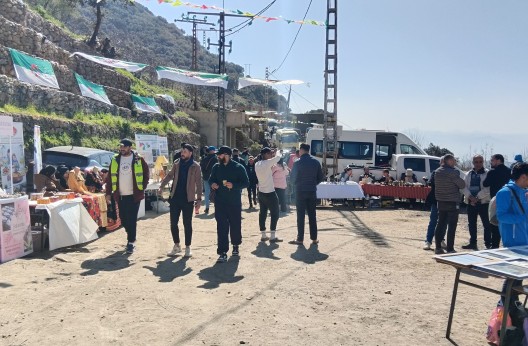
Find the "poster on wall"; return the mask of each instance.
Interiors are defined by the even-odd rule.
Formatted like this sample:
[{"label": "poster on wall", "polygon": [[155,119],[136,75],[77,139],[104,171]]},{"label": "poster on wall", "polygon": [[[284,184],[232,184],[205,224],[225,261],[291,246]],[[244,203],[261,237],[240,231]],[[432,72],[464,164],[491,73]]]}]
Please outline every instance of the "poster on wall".
[{"label": "poster on wall", "polygon": [[33,248],[32,235],[30,223],[29,204],[27,196],[23,196],[18,198],[4,199],[0,199],[0,214],[2,217],[2,221],[0,229],[0,262],[4,262],[25,256],[33,252]]},{"label": "poster on wall", "polygon": [[162,155],[169,159],[169,153],[167,137],[163,137],[159,136],[158,137],[159,155]]},{"label": "poster on wall", "polygon": [[[10,140],[9,136],[0,136],[0,164],[1,182],[2,188],[6,191],[11,191],[11,176],[12,174],[13,192],[18,192],[25,191],[26,185],[26,168],[24,152],[23,124],[19,122],[13,122],[13,135]],[[12,169],[10,169],[10,161],[11,159]]]},{"label": "poster on wall", "polygon": [[149,165],[153,165],[155,163],[157,156],[163,155],[167,158],[169,158],[169,154],[167,138],[155,135],[136,134],[135,137],[136,145],[136,149],[138,153],[142,156]]}]

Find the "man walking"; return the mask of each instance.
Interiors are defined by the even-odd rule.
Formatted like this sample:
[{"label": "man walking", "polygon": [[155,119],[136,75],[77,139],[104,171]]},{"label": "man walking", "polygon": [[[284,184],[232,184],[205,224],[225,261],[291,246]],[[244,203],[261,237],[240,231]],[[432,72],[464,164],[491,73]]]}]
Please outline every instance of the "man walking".
[{"label": "man walking", "polygon": [[258,204],[257,203],[257,193],[256,193],[258,181],[255,170],[255,161],[253,156],[250,156],[249,159],[247,166],[246,167],[245,166],[249,181],[249,185],[247,190],[249,203],[251,209]]},{"label": "man walking", "polygon": [[176,256],[181,250],[178,224],[180,216],[182,213],[184,229],[186,250],[185,248],[185,257],[191,257],[192,227],[192,215],[194,204],[201,202],[202,188],[202,180],[200,166],[193,159],[193,147],[187,143],[182,149],[180,153],[180,159],[174,162],[172,169],[163,180],[159,189],[160,194],[165,185],[167,185],[171,180],[173,181],[169,200],[170,206],[170,223],[172,236],[174,244],[173,249],[168,254],[168,256]]},{"label": "man walking", "polygon": [[111,202],[112,197],[117,200],[122,224],[127,234],[127,241],[126,252],[130,254],[134,253],[137,229],[137,217],[141,201],[145,198],[144,191],[149,181],[149,169],[148,165],[140,155],[132,151],[132,141],[128,139],[124,139],[120,141],[119,154],[115,155],[112,160],[110,166],[110,173],[107,178],[106,183],[106,197],[107,203]]},{"label": "man walking", "polygon": [[[283,240],[276,237],[276,228],[279,217],[279,202],[278,197],[275,191],[272,168],[281,158],[280,153],[269,148],[266,147],[261,150],[262,159],[255,164],[255,170],[259,184],[258,189],[258,198],[260,206],[259,217],[259,225],[261,233],[261,241],[280,242]],[[271,215],[270,232],[271,238],[267,237],[266,232],[266,220],[269,209]]]},{"label": "man walking", "polygon": [[455,253],[454,246],[455,235],[459,214],[459,206],[461,195],[459,190],[465,187],[464,179],[460,178],[458,170],[454,169],[456,161],[453,155],[444,155],[444,165],[437,169],[435,175],[435,195],[438,207],[438,222],[435,231],[435,254],[441,254],[445,253],[441,246],[443,240],[447,229],[447,253]]},{"label": "man walking", "polygon": [[216,195],[215,200],[215,217],[217,224],[218,247],[216,252],[219,256],[217,263],[226,262],[229,249],[229,236],[233,247],[232,256],[239,256],[239,246],[242,242],[241,225],[241,191],[249,186],[248,177],[245,168],[241,165],[231,160],[232,150],[226,146],[222,146],[219,150],[217,155],[219,162],[213,167],[209,181],[211,189],[215,190]]},{"label": "man walking", "polygon": [[490,197],[489,188],[482,185],[487,176],[488,170],[483,167],[484,160],[482,155],[475,155],[472,160],[473,164],[473,169],[466,174],[465,179],[465,187],[463,192],[467,206],[468,227],[470,235],[470,239],[469,244],[462,246],[463,249],[470,249],[478,251],[477,240],[477,219],[480,217],[484,230],[484,244],[487,249],[491,248],[491,235],[488,210],[489,208]]},{"label": "man walking", "polygon": [[[489,187],[490,191],[490,196],[491,198],[495,197],[497,193],[503,186],[509,182],[511,175],[511,170],[504,165],[504,156],[500,154],[496,154],[492,156],[490,161],[492,169],[488,172],[487,176],[484,180],[483,185],[485,187]],[[499,248],[501,237],[499,231],[499,227],[494,225],[490,224],[491,242],[491,248],[495,249]]]},{"label": "man walking", "polygon": [[299,150],[300,158],[294,163],[291,175],[292,182],[295,186],[296,196],[297,223],[298,233],[297,238],[288,243],[293,244],[302,245],[304,239],[305,213],[308,213],[310,233],[310,238],[313,244],[318,244],[317,232],[316,213],[316,196],[317,186],[324,178],[322,171],[321,164],[314,158],[310,156],[310,145],[302,143]]},{"label": "man walking", "polygon": [[205,192],[205,208],[204,213],[207,214],[209,213],[211,187],[208,181],[212,171],[213,167],[218,161],[216,154],[216,148],[213,146],[209,146],[206,156],[200,163],[201,172],[202,172],[204,190]]}]

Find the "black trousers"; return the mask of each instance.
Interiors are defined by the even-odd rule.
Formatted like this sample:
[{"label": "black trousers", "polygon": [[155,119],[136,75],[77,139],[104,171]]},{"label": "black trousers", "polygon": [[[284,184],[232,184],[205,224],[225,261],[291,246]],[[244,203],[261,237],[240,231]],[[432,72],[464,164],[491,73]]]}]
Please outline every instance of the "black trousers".
[{"label": "black trousers", "polygon": [[302,192],[298,191],[296,194],[297,227],[298,229],[297,241],[304,241],[305,218],[305,214],[308,214],[310,233],[310,240],[317,240],[317,233],[316,210],[316,192]]},{"label": "black trousers", "polygon": [[237,246],[242,243],[241,224],[241,204],[235,205],[229,205],[222,203],[215,203],[215,217],[217,224],[217,237],[218,241],[217,254],[227,253],[229,250],[229,237],[231,237],[231,242],[233,246]]},{"label": "black trousers", "polygon": [[286,197],[286,189],[276,188],[275,187],[275,191],[279,200],[280,210],[282,212],[286,212],[288,211]]},{"label": "black trousers", "polygon": [[494,250],[495,249],[499,248],[501,239],[501,236],[499,231],[499,227],[491,224],[489,226],[490,230],[491,240],[491,246]]},{"label": "black trousers", "polygon": [[447,251],[454,250],[454,243],[459,214],[459,208],[457,202],[442,202],[438,201],[438,220],[437,225],[435,231],[435,244],[437,249],[441,249],[441,243],[444,238],[446,234],[446,228],[447,230]]},{"label": "black trousers", "polygon": [[140,205],[140,203],[135,203],[133,195],[128,195],[126,196],[120,196],[118,201],[118,205],[120,213],[121,223],[127,233],[127,238],[128,242],[132,243],[136,241],[137,225],[137,217]]},{"label": "black trousers", "polygon": [[251,184],[247,189],[248,193],[248,197],[250,206],[252,206],[253,205],[253,201],[256,201],[257,195],[257,188],[256,184]]},{"label": "black trousers", "polygon": [[172,237],[175,244],[179,244],[180,242],[178,222],[179,222],[180,214],[182,214],[183,218],[183,222],[185,237],[185,245],[190,247],[192,240],[192,215],[194,207],[194,202],[189,202],[175,198],[170,199],[170,222]]},{"label": "black trousers", "polygon": [[269,209],[271,216],[270,230],[275,232],[279,217],[279,201],[276,192],[266,193],[259,192],[258,194],[260,206],[259,217],[259,223],[260,231],[266,231],[266,220]]},{"label": "black trousers", "polygon": [[491,232],[490,227],[488,210],[489,204],[481,204],[479,203],[474,206],[470,205],[467,206],[468,227],[470,235],[470,244],[475,245],[477,244],[477,224],[478,218],[479,216],[483,224],[484,232],[484,243],[486,248],[490,248],[492,246],[491,237]]}]

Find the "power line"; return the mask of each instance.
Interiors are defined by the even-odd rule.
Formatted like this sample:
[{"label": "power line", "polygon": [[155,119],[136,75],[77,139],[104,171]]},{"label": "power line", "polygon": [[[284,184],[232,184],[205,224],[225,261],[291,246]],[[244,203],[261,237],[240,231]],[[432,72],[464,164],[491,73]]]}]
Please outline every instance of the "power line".
[{"label": "power line", "polygon": [[280,69],[288,57],[292,49],[301,30],[304,24],[304,20],[305,20],[309,11],[313,0],[310,0],[308,7],[304,15],[303,19],[303,23],[300,25],[298,30],[290,47],[286,55],[278,67],[274,70],[271,72],[273,73]]},{"label": "power line", "polygon": [[270,8],[277,0],[274,0],[256,14],[252,16],[248,19],[230,28],[229,31],[230,31],[236,28],[241,27],[227,35],[226,36],[234,35],[243,29],[252,24],[253,18],[262,14]]}]

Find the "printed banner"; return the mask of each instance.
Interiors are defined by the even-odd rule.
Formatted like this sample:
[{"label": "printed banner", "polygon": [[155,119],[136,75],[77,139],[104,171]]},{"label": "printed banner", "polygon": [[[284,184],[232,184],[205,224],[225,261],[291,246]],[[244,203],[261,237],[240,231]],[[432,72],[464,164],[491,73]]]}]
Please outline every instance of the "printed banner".
[{"label": "printed banner", "polygon": [[119,68],[124,69],[131,72],[137,72],[142,70],[149,65],[139,63],[129,62],[118,60],[102,57],[89,55],[84,53],[78,52],[74,52],[70,57],[77,55],[82,57],[93,62],[103,65],[115,68]]},{"label": "printed banner", "polygon": [[131,94],[132,102],[133,102],[135,106],[139,111],[153,113],[158,113],[162,114],[160,109],[153,98],[145,97],[140,97],[142,96]]},{"label": "printed banner", "polygon": [[303,81],[299,80],[271,80],[251,78],[244,78],[240,77],[238,83],[238,90],[239,90],[245,87],[257,85],[265,85],[269,86],[280,85],[299,85],[304,83]]},{"label": "printed banner", "polygon": [[30,222],[29,203],[27,195],[18,198],[6,199],[0,200],[0,213],[2,216],[2,223],[0,229],[0,262],[4,262],[25,256],[33,252],[33,244]]},{"label": "printed banner", "polygon": [[16,75],[18,79],[23,82],[59,89],[59,85],[52,66],[49,61],[33,57],[13,49],[9,48],[10,54],[13,62]]},{"label": "printed banner", "polygon": [[108,98],[103,86],[93,83],[85,79],[77,73],[74,73],[80,89],[82,95],[86,97],[91,98],[110,105],[112,104]]},{"label": "printed banner", "polygon": [[188,84],[206,86],[221,87],[227,90],[228,82],[228,76],[224,75],[192,71],[185,70],[174,68],[158,66],[156,70],[158,76],[158,80],[164,78],[172,80],[178,82]]},{"label": "printed banner", "polygon": [[[24,152],[23,123],[18,122],[14,122],[12,129],[13,133],[10,143],[10,138],[5,136],[0,136],[0,160],[1,180],[2,188],[6,191],[11,191],[11,176],[12,174],[13,188],[13,192],[18,192],[25,191],[26,183],[26,169]],[[12,161],[12,167],[10,170],[9,159],[10,157]]]},{"label": "printed banner", "polygon": [[160,154],[160,151],[158,141],[159,136],[155,135],[139,134],[135,134],[136,149],[138,153],[142,156],[149,165],[153,165],[156,159]]},{"label": "printed banner", "polygon": [[41,170],[43,168],[42,157],[41,139],[40,126],[38,125],[34,125],[34,166],[33,171],[34,169],[34,174],[38,174]]}]

